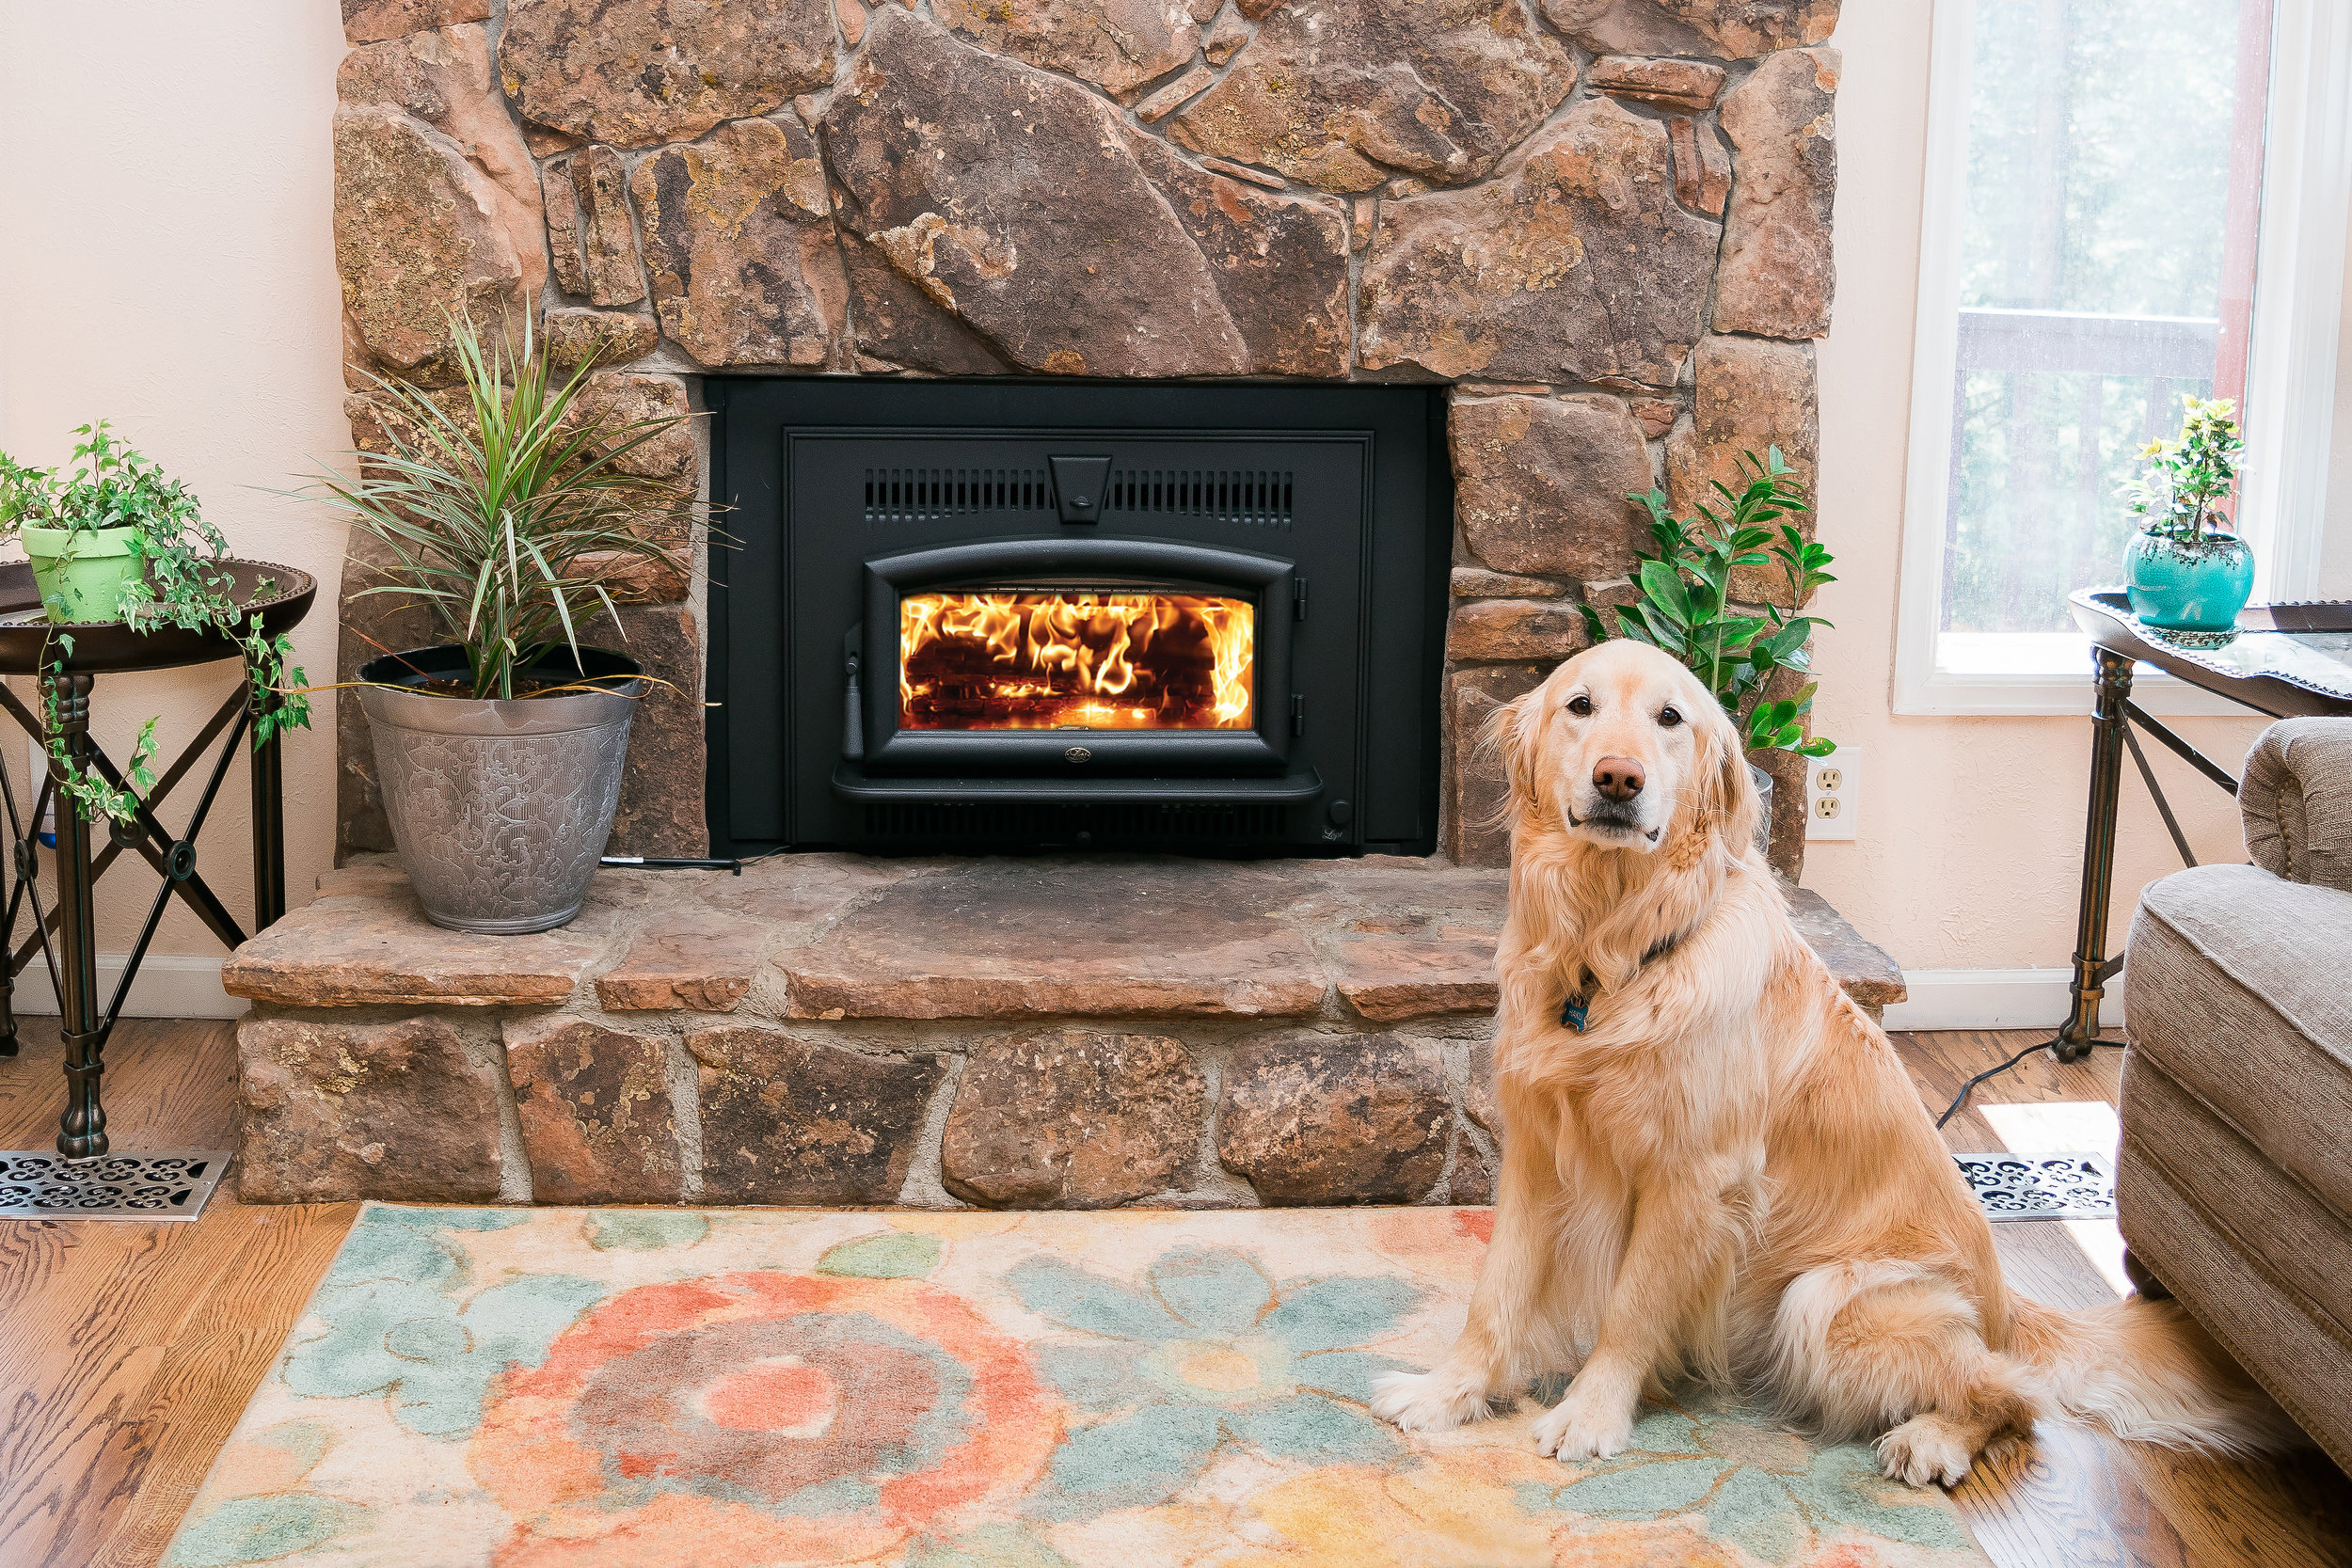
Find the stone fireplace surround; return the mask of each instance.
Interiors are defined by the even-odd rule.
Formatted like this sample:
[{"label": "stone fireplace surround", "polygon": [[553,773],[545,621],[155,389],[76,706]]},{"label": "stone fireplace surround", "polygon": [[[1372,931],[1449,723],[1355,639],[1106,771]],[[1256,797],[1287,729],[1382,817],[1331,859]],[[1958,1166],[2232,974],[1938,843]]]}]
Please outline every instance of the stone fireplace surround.
[{"label": "stone fireplace surround", "polygon": [[[789,857],[734,879],[604,874],[576,927],[488,948],[423,926],[394,866],[358,705],[339,704],[338,863],[312,905],[240,952],[227,983],[258,1005],[242,1028],[247,1196],[596,1201],[1482,1201],[1495,1134],[1480,1053],[1502,891],[1492,783],[1467,745],[1482,718],[1585,643],[1579,605],[1619,602],[1643,529],[1624,492],[1661,483],[1686,513],[1745,451],[1777,443],[1808,481],[1818,459],[1813,344],[1830,322],[1836,0],[343,0],[334,213],[355,442],[381,449],[373,375],[450,387],[449,312],[535,317],[566,364],[595,360],[589,398],[632,417],[698,408],[705,375],[1232,377],[1447,383],[1457,525],[1442,688],[1447,735],[1438,861],[1204,867],[1150,861],[1112,866]],[[614,848],[690,856],[705,849],[700,541],[694,574],[638,573],[621,614],[628,650],[675,685],[639,713]],[[379,651],[431,640],[418,613],[357,593],[377,562],[356,535],[342,604],[341,678]],[[1899,975],[1817,900],[1798,895],[1818,944],[1860,1001],[1899,999]],[[707,490],[705,441],[690,427],[637,455],[691,513]],[[1802,850],[1802,777],[1781,758],[1772,860],[1793,878]],[[1073,974],[1006,973],[1006,930],[1041,946],[1093,942]],[[1104,1158],[1038,1169],[1028,1115],[1059,1117]],[[1200,917],[1168,926],[1155,898]]]},{"label": "stone fireplace surround", "polygon": [[[347,40],[335,116],[337,260],[343,282],[355,439],[380,443],[365,372],[435,387],[453,381],[446,327],[453,308],[490,320],[533,308],[564,356],[598,358],[591,397],[634,415],[691,409],[704,373],[784,370],[870,377],[999,374],[1448,381],[1458,534],[1443,689],[1449,734],[1441,845],[1459,863],[1500,863],[1488,784],[1464,755],[1478,721],[1585,641],[1578,605],[1622,598],[1641,520],[1622,494],[1661,483],[1685,510],[1747,450],[1778,443],[1808,480],[1818,456],[1813,341],[1828,329],[1835,170],[1836,0],[342,0]],[[700,621],[693,580],[643,573],[624,616],[629,649],[676,686],[641,714],[615,839],[631,852],[696,853],[704,842]],[[339,856],[390,848],[358,704],[339,704]],[[374,564],[362,544],[346,570],[341,678],[377,651],[428,636],[416,613],[352,594]],[[706,488],[700,442],[683,430],[640,464],[689,501]],[[1774,863],[1793,876],[1802,851],[1802,790],[1780,789]]]}]

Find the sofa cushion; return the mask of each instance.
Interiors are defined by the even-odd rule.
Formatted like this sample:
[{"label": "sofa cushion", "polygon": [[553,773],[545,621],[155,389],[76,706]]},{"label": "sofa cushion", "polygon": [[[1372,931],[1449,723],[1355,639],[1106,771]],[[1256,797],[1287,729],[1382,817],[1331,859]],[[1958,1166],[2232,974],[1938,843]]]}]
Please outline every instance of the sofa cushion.
[{"label": "sofa cushion", "polygon": [[2352,951],[2352,893],[2285,881],[2251,865],[2211,865],[2178,873],[2148,887],[2132,928],[2126,971],[2127,1008],[2135,1048],[2346,1220],[2352,1214],[2352,997],[2345,990],[2344,959]]}]

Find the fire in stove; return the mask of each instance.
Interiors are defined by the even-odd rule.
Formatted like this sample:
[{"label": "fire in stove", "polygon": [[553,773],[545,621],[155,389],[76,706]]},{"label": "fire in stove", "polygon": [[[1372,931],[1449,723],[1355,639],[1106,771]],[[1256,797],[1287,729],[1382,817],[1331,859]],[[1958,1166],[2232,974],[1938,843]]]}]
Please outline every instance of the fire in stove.
[{"label": "fire in stove", "polygon": [[1232,730],[1252,724],[1253,608],[1247,599],[1171,592],[1067,590],[910,594],[900,599],[900,727],[920,730]]}]

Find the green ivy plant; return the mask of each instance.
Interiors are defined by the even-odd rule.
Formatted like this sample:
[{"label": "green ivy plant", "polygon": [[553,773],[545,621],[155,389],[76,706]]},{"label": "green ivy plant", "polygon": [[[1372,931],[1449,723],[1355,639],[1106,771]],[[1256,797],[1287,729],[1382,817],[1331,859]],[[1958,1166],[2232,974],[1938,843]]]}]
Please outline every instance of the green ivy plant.
[{"label": "green ivy plant", "polygon": [[1735,568],[1780,563],[1791,605],[1804,605],[1816,587],[1836,579],[1823,569],[1834,559],[1824,546],[1805,539],[1788,516],[1809,511],[1804,488],[1776,445],[1764,457],[1743,452],[1740,468],[1747,483],[1737,491],[1718,481],[1711,483],[1723,510],[1700,501],[1694,518],[1676,519],[1666,492],[1629,493],[1627,499],[1645,508],[1658,553],[1637,550],[1636,601],[1614,607],[1617,625],[1613,633],[1594,606],[1581,607],[1594,641],[1629,637],[1661,648],[1692,671],[1731,715],[1749,750],[1784,750],[1817,758],[1836,751],[1834,741],[1803,733],[1818,683],[1807,683],[1792,697],[1764,701],[1766,684],[1781,670],[1806,672],[1812,630],[1832,623],[1771,605],[1750,608],[1731,599],[1730,581]]},{"label": "green ivy plant", "polygon": [[2226,508],[2236,481],[2239,461],[2245,449],[2232,401],[2184,396],[2185,420],[2175,439],[2152,441],[2138,453],[2146,471],[2120,485],[2121,492],[2147,532],[2194,545],[2227,530],[2230,520]]},{"label": "green ivy plant", "polygon": [[[29,468],[0,451],[0,538],[12,537],[27,524],[81,532],[127,528],[134,531],[130,544],[143,569],[120,590],[116,610],[124,623],[144,632],[165,625],[190,630],[216,629],[241,649],[252,694],[273,693],[275,703],[254,703],[253,741],[257,747],[310,721],[304,672],[291,663],[294,648],[287,635],[265,636],[261,616],[234,603],[225,536],[204,517],[194,492],[119,437],[107,420],[77,428],[71,470]],[[66,674],[72,649],[72,634],[57,630],[43,657],[52,675],[43,682],[48,751],[58,793],[72,802],[84,820],[133,822],[154,779],[151,769],[158,717],[147,721],[123,773],[125,788],[110,784],[95,767],[68,753],[58,722],[55,678]],[[265,578],[257,586],[264,597],[276,587]]]}]

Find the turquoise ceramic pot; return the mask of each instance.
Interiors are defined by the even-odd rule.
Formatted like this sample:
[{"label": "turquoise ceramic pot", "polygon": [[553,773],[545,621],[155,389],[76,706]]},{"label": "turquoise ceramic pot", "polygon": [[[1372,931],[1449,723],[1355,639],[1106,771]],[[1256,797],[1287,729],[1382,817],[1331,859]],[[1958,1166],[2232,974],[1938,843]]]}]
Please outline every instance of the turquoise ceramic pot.
[{"label": "turquoise ceramic pot", "polygon": [[2230,631],[2252,591],[2255,564],[2249,548],[2233,533],[2210,533],[2197,543],[2142,531],[2130,540],[2125,560],[2128,598],[2133,611],[2143,624],[2159,629],[2193,632]]}]

